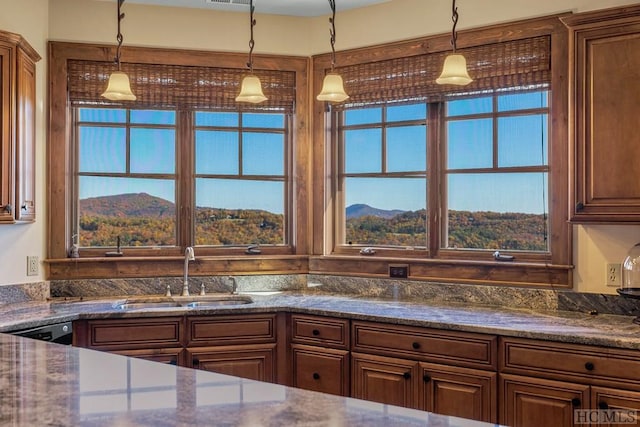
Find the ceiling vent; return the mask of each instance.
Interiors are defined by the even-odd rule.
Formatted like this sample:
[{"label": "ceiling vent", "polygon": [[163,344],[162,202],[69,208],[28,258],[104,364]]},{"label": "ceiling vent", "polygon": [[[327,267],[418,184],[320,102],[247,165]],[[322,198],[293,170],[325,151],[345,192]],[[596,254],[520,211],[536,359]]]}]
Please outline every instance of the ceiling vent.
[{"label": "ceiling vent", "polygon": [[216,5],[221,5],[240,6],[247,6],[250,4],[250,0],[205,0],[206,5],[207,4]]}]

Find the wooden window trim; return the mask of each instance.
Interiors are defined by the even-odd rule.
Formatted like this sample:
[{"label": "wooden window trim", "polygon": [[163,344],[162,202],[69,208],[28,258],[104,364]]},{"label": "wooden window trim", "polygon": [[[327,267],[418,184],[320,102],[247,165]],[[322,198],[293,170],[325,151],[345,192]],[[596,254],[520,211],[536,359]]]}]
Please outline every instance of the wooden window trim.
[{"label": "wooden window trim", "polygon": [[[551,71],[551,88],[549,120],[550,127],[549,168],[549,220],[552,225],[549,235],[550,254],[539,256],[520,256],[516,262],[505,263],[480,258],[486,256],[471,251],[453,250],[440,250],[429,259],[424,259],[425,254],[417,251],[380,250],[373,256],[362,256],[354,249],[339,247],[334,240],[337,218],[330,214],[336,210],[331,176],[338,170],[332,143],[337,138],[336,113],[327,111],[325,103],[315,102],[312,107],[314,151],[313,212],[325,212],[313,217],[314,242],[308,268],[312,273],[388,277],[388,266],[392,263],[404,262],[410,265],[410,278],[471,283],[488,283],[558,287],[571,288],[572,281],[571,249],[572,245],[571,228],[567,221],[568,157],[568,32],[560,20],[566,13],[459,32],[458,47],[470,47],[522,38],[550,35],[552,56]],[[336,56],[336,63],[343,67],[401,57],[450,51],[449,34],[338,52]],[[313,57],[313,87],[320,87],[326,70],[331,67],[331,55],[326,54]],[[437,166],[430,163],[428,167],[430,184],[439,187],[439,177],[432,175]],[[429,225],[439,224],[438,212],[430,211]],[[439,203],[438,196],[430,192],[428,201],[429,207]],[[430,248],[439,247],[439,242],[429,241]],[[429,163],[438,157],[428,152]],[[430,240],[439,234],[429,229]],[[428,132],[441,132],[435,125]]]},{"label": "wooden window trim", "polygon": [[[110,62],[115,54],[115,46],[50,41],[48,50],[49,70],[49,113],[47,162],[48,166],[48,237],[47,254],[48,278],[113,277],[148,277],[157,275],[159,271],[168,276],[181,274],[184,247],[176,247],[158,252],[155,248],[136,251],[136,257],[106,258],[103,250],[88,250],[82,253],[80,259],[68,259],[68,251],[71,245],[72,216],[69,207],[72,194],[70,159],[73,154],[70,144],[73,131],[72,109],[67,96],[67,63],[71,60],[78,60]],[[311,146],[308,133],[308,111],[309,105],[308,82],[309,59],[301,57],[266,55],[254,55],[254,67],[259,70],[283,70],[295,73],[296,100],[290,126],[292,139],[291,172],[288,178],[293,200],[287,200],[291,222],[297,226],[291,232],[289,245],[286,249],[264,247],[261,256],[244,255],[244,248],[197,249],[198,265],[192,268],[192,274],[199,275],[240,272],[293,273],[307,272],[306,260],[311,240],[307,232],[310,215],[310,184],[308,166]],[[121,61],[130,63],[217,67],[242,70],[246,69],[246,54],[136,47],[130,46],[123,50]],[[178,186],[187,187],[188,178],[178,172]],[[182,224],[178,224],[178,233],[189,233]],[[179,154],[183,152],[185,147],[177,147]]]}]

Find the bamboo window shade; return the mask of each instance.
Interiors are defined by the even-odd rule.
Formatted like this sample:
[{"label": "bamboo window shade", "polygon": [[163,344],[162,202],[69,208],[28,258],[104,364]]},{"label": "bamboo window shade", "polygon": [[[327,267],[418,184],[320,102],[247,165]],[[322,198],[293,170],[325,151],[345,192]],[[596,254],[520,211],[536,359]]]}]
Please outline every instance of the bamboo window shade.
[{"label": "bamboo window shade", "polygon": [[112,106],[130,108],[154,108],[204,110],[259,111],[293,113],[295,104],[295,73],[291,71],[267,70],[254,70],[254,74],[260,78],[268,101],[259,105],[235,102],[241,80],[248,72],[243,69],[237,69],[195,66],[125,63],[121,63],[121,68],[130,78],[132,90],[137,96],[137,101],[112,101],[101,97],[111,73],[116,70],[116,65],[110,62],[70,60],[67,63],[69,100],[73,106]]},{"label": "bamboo window shade", "polygon": [[489,94],[504,91],[524,91],[550,87],[551,79],[551,37],[546,35],[456,50],[465,56],[473,82],[466,86],[438,85],[434,80],[440,74],[445,57],[451,52],[440,52],[339,67],[334,70],[344,78],[346,92],[351,96],[348,100],[333,107],[338,110],[371,106],[378,104],[398,104],[424,101],[429,102],[437,102],[456,97],[475,96],[485,93]]}]

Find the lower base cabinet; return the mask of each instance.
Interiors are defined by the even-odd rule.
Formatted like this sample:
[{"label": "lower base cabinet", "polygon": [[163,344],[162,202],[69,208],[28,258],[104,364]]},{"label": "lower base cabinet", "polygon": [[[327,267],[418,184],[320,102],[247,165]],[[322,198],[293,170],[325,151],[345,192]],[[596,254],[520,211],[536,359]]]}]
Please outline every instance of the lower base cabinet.
[{"label": "lower base cabinet", "polygon": [[293,376],[292,385],[296,387],[326,393],[343,396],[350,396],[349,383],[343,379],[348,378],[349,366],[349,352],[345,350],[318,348],[320,347],[295,344],[291,346],[291,353],[293,369],[292,378]]},{"label": "lower base cabinet", "polygon": [[420,409],[441,414],[489,422],[495,422],[497,418],[496,400],[497,388],[497,373],[472,369],[419,362],[404,359],[354,353],[352,353],[352,397],[389,404]]},{"label": "lower base cabinet", "polygon": [[194,368],[255,380],[269,382],[275,382],[275,374],[274,369],[276,357],[276,344],[267,344],[265,345],[229,346],[216,347],[190,348],[187,349],[187,366]]}]

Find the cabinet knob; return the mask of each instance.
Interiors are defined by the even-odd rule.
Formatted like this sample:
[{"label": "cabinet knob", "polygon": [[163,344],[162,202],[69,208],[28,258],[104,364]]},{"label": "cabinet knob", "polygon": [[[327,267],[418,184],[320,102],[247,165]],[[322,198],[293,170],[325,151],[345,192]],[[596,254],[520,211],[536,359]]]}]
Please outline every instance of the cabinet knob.
[{"label": "cabinet knob", "polygon": [[314,372],[313,375],[313,379],[316,380],[320,379],[320,375],[316,372]]},{"label": "cabinet knob", "polygon": [[411,374],[410,372],[406,372],[403,374],[403,378],[405,379],[409,379],[411,378]]},{"label": "cabinet knob", "polygon": [[585,369],[589,371],[593,371],[595,368],[594,364],[592,362],[589,362],[585,363]]},{"label": "cabinet knob", "polygon": [[195,358],[192,361],[192,363],[194,367],[199,366],[200,362],[199,359]]},{"label": "cabinet knob", "polygon": [[431,381],[431,377],[429,375],[425,374],[423,376],[423,381],[426,382],[427,382]]},{"label": "cabinet knob", "polygon": [[420,344],[421,343],[415,342],[412,343],[412,348],[417,350],[418,349],[421,347]]},{"label": "cabinet knob", "polygon": [[575,407],[579,407],[581,404],[581,400],[578,398],[573,398],[571,401],[572,406]]},{"label": "cabinet knob", "polygon": [[609,409],[609,405],[605,402],[604,401],[600,401],[599,403],[598,401],[598,408],[604,410]]},{"label": "cabinet knob", "polygon": [[169,364],[172,365],[176,366],[177,364],[177,359],[175,358],[171,359],[169,362]]},{"label": "cabinet knob", "polygon": [[316,336],[320,335],[320,331],[317,329],[313,329],[312,332],[313,335]]},{"label": "cabinet knob", "polygon": [[8,204],[4,206],[4,211],[7,213],[12,213],[13,208],[12,207],[10,204]]},{"label": "cabinet knob", "polygon": [[584,204],[582,202],[578,202],[575,207],[576,212],[579,212],[583,210],[584,208]]}]

